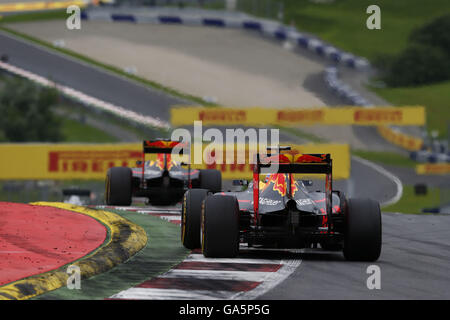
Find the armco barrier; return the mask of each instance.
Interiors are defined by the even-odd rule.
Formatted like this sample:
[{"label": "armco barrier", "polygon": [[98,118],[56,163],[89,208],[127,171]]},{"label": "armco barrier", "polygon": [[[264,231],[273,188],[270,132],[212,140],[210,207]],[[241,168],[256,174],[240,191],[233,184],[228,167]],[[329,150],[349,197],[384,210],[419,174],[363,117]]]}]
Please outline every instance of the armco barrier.
[{"label": "armco barrier", "polygon": [[[133,143],[131,144],[0,144],[0,180],[32,180],[53,179],[57,180],[70,179],[81,179],[104,180],[108,167],[123,166],[136,167],[136,161],[142,159],[142,143]],[[347,179],[350,174],[350,154],[348,145],[313,144],[309,145],[292,145],[293,150],[300,153],[331,153],[334,160],[334,176],[338,179]],[[193,168],[216,168],[222,171],[224,179],[230,179],[251,178],[251,167],[246,160],[247,164],[237,165],[228,163],[224,164],[212,164],[208,166],[204,164],[193,165]],[[191,150],[192,162],[197,161],[195,150]],[[203,145],[203,150],[209,145]]]},{"label": "armco barrier", "polygon": [[301,109],[297,108],[287,109],[275,109],[256,107],[229,108],[225,107],[216,107],[212,108],[198,107],[188,107],[176,106],[171,109],[171,122],[172,126],[192,125],[194,121],[202,121],[202,125],[234,125],[267,126],[274,125],[287,126],[310,125],[320,124],[327,125],[388,125],[392,124],[397,125],[424,125],[425,121],[425,111],[424,107],[385,107],[371,108],[357,107],[311,108]]}]

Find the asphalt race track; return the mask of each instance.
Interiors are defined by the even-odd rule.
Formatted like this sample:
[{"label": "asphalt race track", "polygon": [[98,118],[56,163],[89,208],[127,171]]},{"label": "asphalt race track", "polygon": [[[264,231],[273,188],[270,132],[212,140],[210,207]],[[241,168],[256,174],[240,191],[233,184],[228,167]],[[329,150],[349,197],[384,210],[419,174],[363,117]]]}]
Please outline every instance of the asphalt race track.
[{"label": "asphalt race track", "polygon": [[382,217],[383,221],[383,245],[381,257],[378,261],[372,264],[379,266],[381,270],[381,289],[369,290],[365,284],[369,276],[366,272],[367,268],[371,263],[346,262],[341,253],[321,252],[308,253],[308,251],[298,254],[298,258],[302,260],[300,267],[285,281],[269,292],[259,297],[259,299],[450,299],[448,264],[450,260],[450,221],[449,216],[425,216],[384,213]]},{"label": "asphalt race track", "polygon": [[[267,299],[450,299],[448,266],[450,261],[450,216],[438,215],[426,216],[383,213],[383,246],[381,258],[375,264],[381,268],[381,290],[369,290],[366,285],[368,263],[345,262],[341,253],[319,252],[311,253],[307,250],[287,254],[301,260],[300,266],[284,281],[258,298]],[[8,54],[10,63],[93,96],[144,114],[167,120],[170,106],[182,101],[123,78],[58,54],[51,53],[47,50],[0,33],[0,47],[3,54]],[[371,197],[383,203],[395,197],[398,192],[398,185],[388,176],[353,157],[351,180],[336,182],[335,189],[342,189],[350,197]],[[269,255],[261,258],[267,259],[271,256]]]},{"label": "asphalt race track", "polygon": [[113,104],[125,107],[136,112],[157,118],[168,119],[169,115],[169,109],[171,105],[183,103],[183,101],[130,80],[112,73],[86,64],[68,56],[49,51],[43,47],[36,45],[27,43],[21,40],[0,32],[0,43],[1,53],[8,55],[11,64],[52,80],[60,84],[69,86],[84,93]]}]

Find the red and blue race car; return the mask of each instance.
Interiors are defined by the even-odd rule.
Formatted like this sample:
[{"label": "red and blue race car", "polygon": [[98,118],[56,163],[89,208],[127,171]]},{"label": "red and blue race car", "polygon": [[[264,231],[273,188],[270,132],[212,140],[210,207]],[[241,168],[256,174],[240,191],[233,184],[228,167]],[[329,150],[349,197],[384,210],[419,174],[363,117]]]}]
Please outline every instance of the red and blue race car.
[{"label": "red and blue race car", "polygon": [[[320,246],[324,250],[342,251],[347,260],[374,261],[379,258],[381,251],[381,215],[379,203],[370,199],[347,199],[343,193],[332,189],[332,160],[330,154],[290,154],[283,151],[290,151],[290,147],[279,147],[278,153],[262,156],[257,154],[253,174],[253,180],[245,191],[212,193],[203,189],[189,189],[184,196],[182,210],[181,241],[186,248],[192,249],[201,248],[205,257],[236,257],[239,252],[240,243],[246,243],[251,247],[304,248],[316,248]],[[295,179],[293,174],[324,174],[326,179],[325,184],[325,192],[319,191],[312,192],[307,189],[305,181]],[[271,164],[278,164],[278,171],[270,172]],[[268,174],[266,181],[260,181],[260,174]]]},{"label": "red and blue race car", "polygon": [[[222,179],[220,170],[210,169],[191,169],[190,163],[175,162],[171,158],[171,154],[174,148],[179,147],[181,156],[183,150],[181,142],[168,140],[159,139],[152,141],[144,141],[143,146],[142,161],[137,162],[138,167],[133,168],[123,167],[115,167],[111,168],[107,171],[106,182],[105,199],[107,205],[129,206],[132,202],[132,197],[142,197],[147,198],[151,204],[166,205],[177,203],[181,200],[186,190],[193,188],[200,188],[214,192],[218,192],[222,190]],[[145,154],[156,154],[156,159],[145,161]]]}]

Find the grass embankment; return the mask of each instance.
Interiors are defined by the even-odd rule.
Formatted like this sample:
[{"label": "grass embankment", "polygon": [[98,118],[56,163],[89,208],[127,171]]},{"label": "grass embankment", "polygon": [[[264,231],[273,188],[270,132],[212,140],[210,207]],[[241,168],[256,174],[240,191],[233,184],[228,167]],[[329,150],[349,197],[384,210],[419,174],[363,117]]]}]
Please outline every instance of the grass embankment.
[{"label": "grass embankment", "polygon": [[364,150],[352,150],[351,153],[364,159],[383,165],[389,165],[403,167],[414,168],[418,164],[406,156],[397,153],[391,152],[368,151]]},{"label": "grass embankment", "polygon": [[103,143],[118,142],[119,140],[105,132],[94,127],[87,125],[75,120],[65,118],[61,118],[62,126],[62,133],[64,137],[64,142],[71,142],[94,143]]},{"label": "grass embankment", "polygon": [[385,99],[396,105],[407,105],[409,104],[422,105],[426,106],[428,130],[438,130],[440,138],[447,138],[448,130],[450,123],[450,81],[442,83],[417,87],[405,88],[373,88],[372,90]]},{"label": "grass embankment", "polygon": [[437,188],[428,188],[428,191],[426,195],[416,195],[414,191],[414,187],[409,185],[403,185],[403,194],[401,199],[397,203],[383,208],[383,211],[388,212],[397,212],[413,214],[423,214],[422,209],[426,208],[430,208],[439,207],[441,202],[440,195],[440,190]]},{"label": "grass embankment", "polygon": [[[294,22],[299,29],[315,34],[324,40],[342,49],[367,58],[373,63],[378,56],[399,54],[407,45],[409,35],[417,28],[450,11],[450,2],[446,0],[433,0],[425,3],[421,0],[342,0],[329,3],[314,3],[308,0],[282,0],[285,6],[285,23]],[[387,88],[380,89],[370,88],[386,100],[395,105],[424,105],[427,109],[427,124],[429,130],[438,130],[440,138],[446,138],[450,117],[450,81],[439,84],[410,88],[399,88],[395,89]],[[381,10],[381,30],[369,30],[366,26],[366,21],[369,16],[366,12],[367,6],[377,4]]]},{"label": "grass embankment", "polygon": [[[309,0],[283,0],[285,7],[285,23],[294,22],[298,28],[312,33],[324,40],[332,43],[340,48],[372,60],[380,54],[397,54],[406,47],[408,36],[415,29],[450,10],[450,3],[446,0],[434,0],[426,3],[422,0],[342,0],[319,4],[313,2]],[[366,21],[369,16],[366,12],[367,7],[371,5],[378,5],[381,10],[381,30],[369,30],[366,26]]]}]

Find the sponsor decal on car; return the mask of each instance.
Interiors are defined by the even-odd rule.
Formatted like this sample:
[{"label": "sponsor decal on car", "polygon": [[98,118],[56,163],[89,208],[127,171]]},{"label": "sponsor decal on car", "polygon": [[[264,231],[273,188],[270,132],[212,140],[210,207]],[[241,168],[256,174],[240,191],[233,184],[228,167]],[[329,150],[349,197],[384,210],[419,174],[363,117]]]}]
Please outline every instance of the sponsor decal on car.
[{"label": "sponsor decal on car", "polygon": [[301,206],[314,205],[315,204],[313,200],[308,198],[304,199],[297,199],[296,202],[299,206]]},{"label": "sponsor decal on car", "polygon": [[261,198],[260,196],[259,203],[260,205],[264,205],[273,206],[277,205],[281,203],[281,200],[275,200],[267,198]]}]

